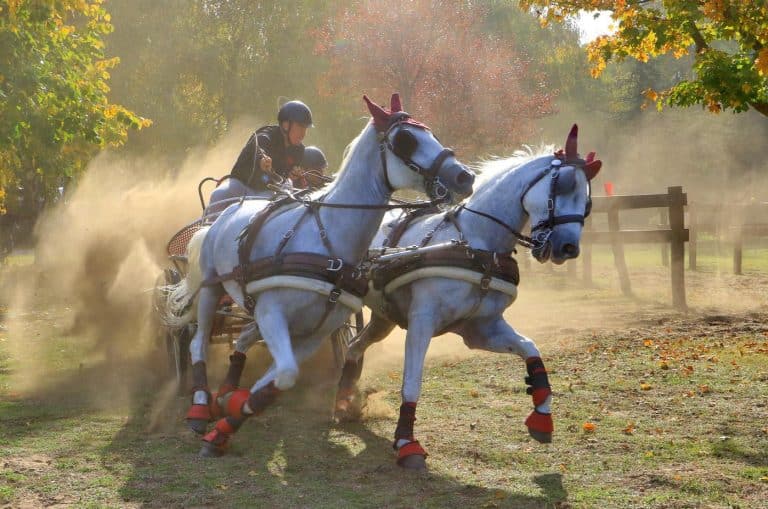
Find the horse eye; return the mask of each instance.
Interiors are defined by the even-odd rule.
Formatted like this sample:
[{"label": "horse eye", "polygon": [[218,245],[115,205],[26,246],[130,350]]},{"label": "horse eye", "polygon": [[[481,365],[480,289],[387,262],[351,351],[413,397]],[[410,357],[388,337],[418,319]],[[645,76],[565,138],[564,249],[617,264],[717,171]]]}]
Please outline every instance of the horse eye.
[{"label": "horse eye", "polygon": [[410,158],[415,151],[418,144],[418,142],[414,134],[405,129],[399,129],[395,135],[392,144],[393,150],[396,155],[402,158]]},{"label": "horse eye", "polygon": [[571,193],[576,188],[576,181],[575,168],[571,167],[565,167],[560,169],[556,185],[555,186],[555,193],[558,195],[563,195]]}]

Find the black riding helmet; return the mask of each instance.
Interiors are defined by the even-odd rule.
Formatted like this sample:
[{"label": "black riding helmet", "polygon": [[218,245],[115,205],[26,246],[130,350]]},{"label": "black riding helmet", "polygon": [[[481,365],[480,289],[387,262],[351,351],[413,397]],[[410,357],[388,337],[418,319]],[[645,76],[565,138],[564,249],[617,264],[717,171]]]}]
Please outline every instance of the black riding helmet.
[{"label": "black riding helmet", "polygon": [[318,147],[312,146],[307,146],[304,150],[301,166],[304,170],[312,170],[321,171],[321,172],[327,168],[328,164],[327,160],[324,154]]},{"label": "black riding helmet", "polygon": [[302,101],[294,100],[285,103],[280,108],[278,112],[278,123],[282,125],[283,121],[295,122],[310,127],[313,125],[311,110]]}]

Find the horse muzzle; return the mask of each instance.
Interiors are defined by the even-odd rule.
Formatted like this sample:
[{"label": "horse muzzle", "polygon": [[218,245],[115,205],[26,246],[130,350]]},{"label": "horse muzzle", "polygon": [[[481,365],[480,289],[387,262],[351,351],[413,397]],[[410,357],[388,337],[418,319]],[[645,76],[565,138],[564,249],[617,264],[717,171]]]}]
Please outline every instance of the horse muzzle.
[{"label": "horse muzzle", "polygon": [[437,184],[445,189],[444,196],[449,192],[453,195],[454,201],[458,201],[472,194],[473,190],[473,186],[475,179],[475,174],[465,166],[459,163],[454,163],[445,167],[440,171],[440,175],[437,179]]}]

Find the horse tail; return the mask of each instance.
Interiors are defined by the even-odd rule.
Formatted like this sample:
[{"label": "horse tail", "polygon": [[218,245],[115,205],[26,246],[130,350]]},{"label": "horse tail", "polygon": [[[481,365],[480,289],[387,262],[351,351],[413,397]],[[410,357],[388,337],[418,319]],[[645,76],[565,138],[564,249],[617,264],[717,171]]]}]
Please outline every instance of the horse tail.
[{"label": "horse tail", "polygon": [[162,318],[165,325],[175,328],[183,327],[193,321],[197,314],[197,299],[203,280],[200,260],[203,244],[210,227],[204,227],[197,231],[190,240],[186,250],[188,271],[185,278],[175,284],[166,285],[162,289],[167,296],[165,313]]}]

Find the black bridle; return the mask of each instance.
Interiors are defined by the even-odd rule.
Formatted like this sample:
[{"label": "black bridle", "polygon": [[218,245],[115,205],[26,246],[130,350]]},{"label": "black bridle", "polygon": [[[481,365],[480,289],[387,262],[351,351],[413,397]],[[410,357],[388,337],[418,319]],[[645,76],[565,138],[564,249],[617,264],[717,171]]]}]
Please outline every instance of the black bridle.
[{"label": "black bridle", "polygon": [[447,158],[455,155],[453,150],[446,147],[437,155],[427,169],[411,159],[410,154],[402,153],[397,147],[393,145],[390,136],[393,130],[408,123],[412,116],[405,112],[397,112],[392,115],[387,129],[379,134],[379,144],[380,154],[386,185],[391,192],[395,191],[389,179],[386,157],[386,149],[390,151],[397,157],[409,168],[421,176],[425,181],[427,194],[434,200],[445,200],[449,195],[449,190],[439,179],[437,175],[441,166]]},{"label": "black bridle", "polygon": [[[521,207],[525,214],[530,217],[530,213],[525,209],[524,200],[528,192],[540,181],[548,175],[550,176],[549,196],[547,201],[548,217],[531,227],[531,237],[526,236],[511,227],[503,221],[490,214],[469,208],[465,205],[461,205],[457,213],[462,209],[488,219],[503,227],[513,235],[521,245],[532,250],[534,255],[542,254],[546,248],[547,244],[555,226],[564,224],[577,222],[583,226],[585,220],[591,212],[591,187],[588,181],[588,196],[584,214],[576,214],[556,215],[557,184],[564,161],[555,157],[546,169],[539,173],[525,188],[520,198]],[[579,159],[565,162],[566,166],[571,166],[584,169],[585,161]]]}]

